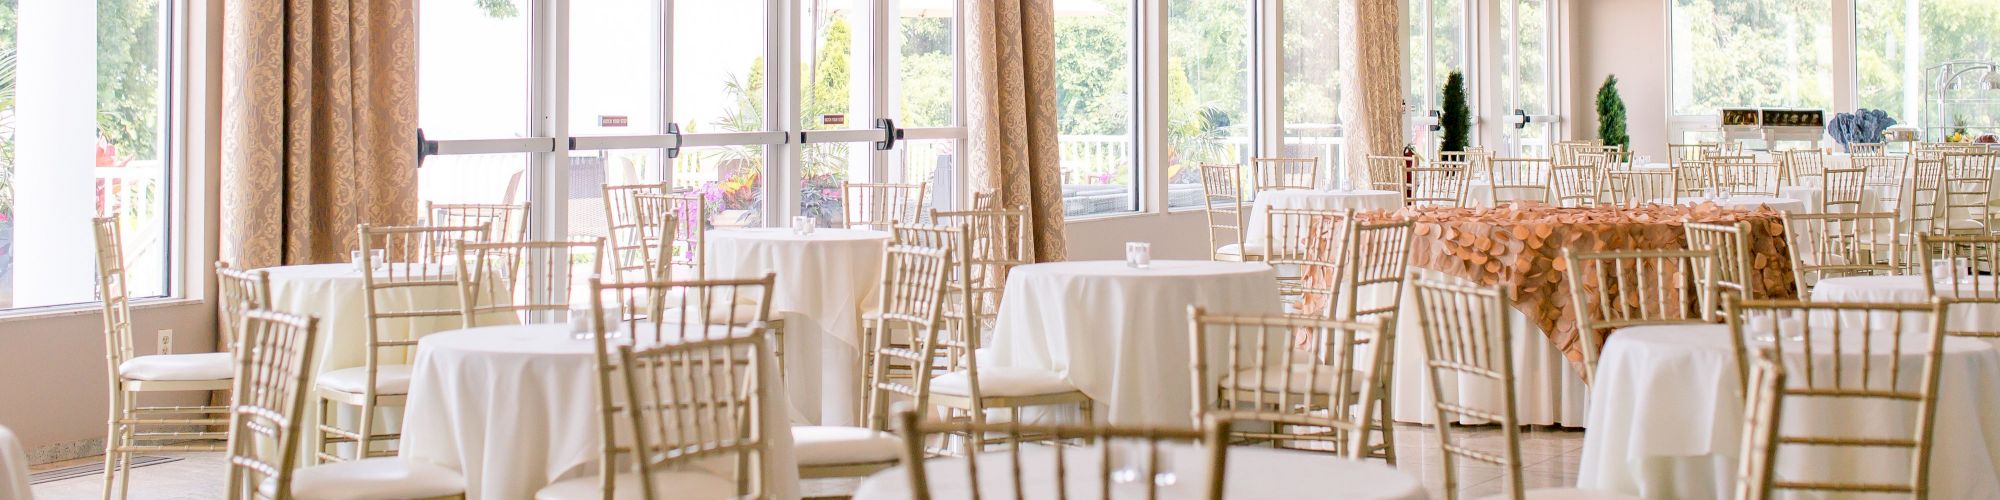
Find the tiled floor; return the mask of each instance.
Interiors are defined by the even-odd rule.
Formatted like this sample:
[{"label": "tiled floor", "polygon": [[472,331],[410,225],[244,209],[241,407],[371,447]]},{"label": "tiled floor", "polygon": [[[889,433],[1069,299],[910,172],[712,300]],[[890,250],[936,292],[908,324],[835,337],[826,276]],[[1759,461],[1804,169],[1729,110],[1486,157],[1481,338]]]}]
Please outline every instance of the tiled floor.
[{"label": "tiled floor", "polygon": [[[213,499],[223,497],[223,460],[220,453],[159,453],[154,455],[182,457],[182,461],[134,469],[129,498],[135,500],[172,499]],[[1525,465],[1522,478],[1527,488],[1572,486],[1576,483],[1584,433],[1576,430],[1553,430],[1532,428],[1523,430],[1521,448]],[[1433,498],[1442,498],[1444,475],[1441,453],[1438,449],[1434,429],[1400,424],[1397,429],[1399,468],[1420,477]],[[1500,467],[1481,464],[1460,464],[1460,498],[1472,498],[1501,492],[1504,472]],[[102,476],[87,476],[34,486],[34,492],[38,499],[80,499],[101,497]],[[1499,454],[1504,437],[1496,427],[1469,427],[1457,429],[1468,447]],[[851,491],[859,482],[855,480],[807,481],[802,488],[807,495],[837,497]],[[87,463],[97,459],[84,459],[34,467],[36,471]]]}]

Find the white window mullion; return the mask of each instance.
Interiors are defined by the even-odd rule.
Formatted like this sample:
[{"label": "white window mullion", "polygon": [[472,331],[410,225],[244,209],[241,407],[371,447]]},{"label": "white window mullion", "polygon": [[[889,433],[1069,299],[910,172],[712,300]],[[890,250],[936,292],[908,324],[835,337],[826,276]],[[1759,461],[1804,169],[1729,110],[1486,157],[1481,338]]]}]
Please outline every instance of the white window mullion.
[{"label": "white window mullion", "polygon": [[1256,109],[1252,136],[1262,156],[1290,156],[1284,149],[1284,61],[1283,42],[1284,32],[1282,0],[1257,0],[1252,10],[1250,35],[1252,39],[1245,42],[1253,44],[1252,87],[1249,93]]},{"label": "white window mullion", "polygon": [[796,133],[801,127],[799,62],[801,51],[798,32],[800,24],[798,9],[794,2],[783,0],[766,0],[765,74],[766,130],[788,132],[786,143],[767,146],[763,203],[764,225],[768,227],[785,227],[797,210],[797,194],[802,156]]},{"label": "white window mullion", "polygon": [[531,239],[556,240],[564,238],[567,233],[568,205],[568,164],[569,138],[567,129],[568,27],[568,0],[545,0],[530,3],[531,17],[528,124],[530,136],[552,138],[551,151],[530,153],[530,199],[533,205]]},{"label": "white window mullion", "polygon": [[1137,18],[1134,24],[1133,67],[1137,74],[1127,77],[1135,80],[1133,124],[1130,129],[1139,132],[1133,162],[1135,193],[1144,193],[1139,200],[1140,210],[1163,214],[1168,211],[1166,178],[1168,133],[1165,127],[1168,91],[1166,8],[1162,2],[1135,2],[1133,10]]}]

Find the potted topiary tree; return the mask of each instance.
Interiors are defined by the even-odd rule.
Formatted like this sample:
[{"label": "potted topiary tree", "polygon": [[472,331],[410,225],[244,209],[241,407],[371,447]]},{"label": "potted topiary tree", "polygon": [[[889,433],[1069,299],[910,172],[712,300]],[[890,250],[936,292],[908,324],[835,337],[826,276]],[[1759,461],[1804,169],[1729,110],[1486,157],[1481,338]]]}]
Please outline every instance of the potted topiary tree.
[{"label": "potted topiary tree", "polygon": [[1471,114],[1467,101],[1463,75],[1457,71],[1449,73],[1443,92],[1441,123],[1443,130],[1440,151],[1455,152],[1465,151],[1469,146],[1469,133],[1471,125]]},{"label": "potted topiary tree", "polygon": [[1617,88],[1617,79],[1615,75],[1608,75],[1597,94],[1596,108],[1599,119],[1598,135],[1605,146],[1619,146],[1629,148],[1630,139],[1626,127],[1626,107]]}]

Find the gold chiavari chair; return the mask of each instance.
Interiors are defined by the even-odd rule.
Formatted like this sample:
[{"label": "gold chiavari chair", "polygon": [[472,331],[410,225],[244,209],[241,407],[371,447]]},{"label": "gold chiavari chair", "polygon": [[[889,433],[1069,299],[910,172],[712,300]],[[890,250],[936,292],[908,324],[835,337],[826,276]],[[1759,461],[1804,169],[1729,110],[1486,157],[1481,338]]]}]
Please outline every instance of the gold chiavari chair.
[{"label": "gold chiavari chair", "polygon": [[[1738,370],[1750,399],[1750,411],[1764,410],[1763,424],[1745,435],[1750,452],[1742,467],[1751,483],[1740,487],[1744,490],[1786,490],[1818,495],[1846,493],[1909,494],[1914,498],[1926,498],[1944,340],[1944,305],[1935,300],[1925,304],[1865,304],[1791,301],[1730,301],[1726,302],[1730,328],[1735,338]],[[1815,408],[1829,409],[1846,402],[1910,407],[1915,418],[1869,419],[1837,430],[1792,428],[1810,420],[1778,418],[1788,405],[1810,399]],[[1870,480],[1860,477],[1879,468],[1874,460],[1891,452],[1907,455],[1907,475],[1895,480]],[[1796,469],[1803,478],[1774,473],[1783,461],[1800,459],[1819,465]],[[1771,380],[1773,360],[1790,360],[1788,371],[1800,376]],[[1768,353],[1752,356],[1750,343],[1768,344]],[[1916,371],[1903,368],[1914,360],[1921,364]]]},{"label": "gold chiavari chair", "polygon": [[1285,189],[1301,189],[1310,190],[1319,188],[1319,159],[1315,157],[1306,158],[1252,158],[1251,165],[1254,188],[1256,192]]},{"label": "gold chiavari chair", "polygon": [[[866,422],[872,429],[887,428],[891,397],[899,396],[911,399],[914,408],[929,410],[932,378],[927,375],[936,371],[935,345],[946,325],[943,315],[952,257],[949,249],[897,244],[890,247],[886,253],[880,303],[874,313],[864,318],[864,329],[876,332],[867,349],[873,353],[874,363],[866,367],[868,384],[865,397]],[[914,375],[908,379],[891,379],[890,365],[910,366]],[[892,341],[900,337],[909,339],[908,347],[895,345]]]},{"label": "gold chiavari chair", "polygon": [[[1241,181],[1240,166],[1203,164],[1201,170],[1204,193],[1204,203],[1211,259],[1219,261],[1261,261],[1263,256],[1262,248],[1249,248],[1249,243],[1244,241],[1245,213],[1244,187]],[[1221,238],[1221,234],[1228,234],[1227,239]]]},{"label": "gold chiavari chair", "polygon": [[1238,422],[1253,421],[1274,425],[1271,431],[1230,430],[1232,440],[1326,443],[1334,453],[1354,459],[1368,458],[1380,451],[1371,435],[1381,431],[1374,416],[1383,398],[1374,393],[1383,390],[1382,379],[1390,369],[1390,349],[1363,349],[1363,339],[1383,345],[1393,345],[1393,331],[1380,323],[1301,318],[1278,315],[1241,315],[1211,314],[1196,306],[1189,307],[1192,390],[1196,393],[1192,414],[1195,420],[1226,418]]},{"label": "gold chiavari chair", "polygon": [[[2000,264],[2000,235],[1957,235],[1947,236],[1917,235],[1923,256],[1943,260],[1939,263],[1951,267],[1952,275],[1940,275],[1936,264],[1929,262],[1911,263],[1920,269],[1929,296],[1941,299],[1948,309],[1964,306],[1975,307],[1993,307],[2000,304]],[[1982,331],[1966,330],[1948,323],[1945,327],[1947,335],[1994,339],[2000,339],[2000,331]]]},{"label": "gold chiavari chair", "polygon": [[1802,296],[1808,296],[1812,286],[1822,279],[1846,276],[1896,275],[1904,269],[1905,252],[1899,242],[1895,212],[1845,213],[1802,214],[1782,213],[1794,276]]},{"label": "gold chiavari chair", "polygon": [[1602,172],[1598,166],[1584,164],[1556,165],[1551,172],[1554,199],[1557,206],[1566,207],[1593,207],[1599,204],[1602,189],[1601,184]]},{"label": "gold chiavari chair", "polygon": [[[396,450],[375,450],[378,442],[401,439],[398,433],[378,433],[375,424],[379,407],[402,407],[411,381],[411,366],[402,362],[414,351],[418,339],[391,335],[407,333],[404,328],[388,329],[384,322],[408,323],[418,321],[432,321],[444,328],[464,328],[464,309],[458,304],[436,308],[414,306],[410,309],[397,309],[381,299],[383,294],[395,294],[426,288],[457,289],[459,265],[434,256],[462,243],[487,242],[488,226],[392,226],[380,227],[362,224],[357,229],[362,259],[362,274],[364,327],[367,333],[363,365],[323,372],[315,378],[319,419],[314,448],[321,461],[357,460],[371,456],[396,455]],[[357,426],[350,430],[336,424],[336,408],[358,408]],[[330,446],[353,443],[353,457],[342,458]],[[378,263],[369,249],[383,249],[386,261]]]},{"label": "gold chiavari chair", "polygon": [[217,320],[225,352],[233,352],[237,337],[237,324],[246,309],[273,309],[273,303],[267,271],[239,269],[232,267],[227,261],[217,261],[216,266],[218,293],[218,311]]},{"label": "gold chiavari chair", "polygon": [[[1683,221],[1686,245],[1689,250],[1714,251],[1714,258],[1708,261],[1718,268],[1714,272],[1714,281],[1706,282],[1721,296],[1734,296],[1747,299],[1761,299],[1751,287],[1751,276],[1754,271],[1750,266],[1751,261],[1748,243],[1751,235],[1749,223],[1740,221],[1733,224],[1717,224]],[[1697,271],[1705,276],[1707,271]],[[1712,301],[1711,305],[1720,306]]]},{"label": "gold chiavari chair", "polygon": [[1367,160],[1369,184],[1370,189],[1398,193],[1407,193],[1408,169],[1413,167],[1417,160],[1402,156],[1369,156]]},{"label": "gold chiavari chair", "polygon": [[[1117,427],[1025,425],[1018,423],[927,422],[920,412],[906,411],[897,414],[898,425],[909,438],[903,452],[900,481],[869,481],[854,497],[904,497],[920,500],[936,498],[1144,498],[1150,500],[1168,497],[1219,500],[1224,498],[1228,445],[1224,433],[1231,423],[1224,421],[1206,422],[1201,430]],[[964,458],[933,459],[921,443],[932,437],[945,438],[958,435],[991,435],[1005,445],[1003,450],[982,453],[976,449]],[[1169,489],[1169,477],[1192,476],[1178,470],[1200,462],[1203,478],[1188,477],[1190,484],[1206,484],[1206,490]],[[1075,441],[1082,444],[1057,446],[1023,446],[1044,439]],[[1114,456],[1131,456],[1136,459],[1122,467]]]},{"label": "gold chiavari chair", "polygon": [[[652,279],[705,279],[705,244],[706,226],[709,219],[705,200],[698,194],[679,193],[662,195],[641,194],[634,197],[635,211],[640,221],[641,240],[646,246],[640,250],[653,249],[641,254],[650,264],[670,266],[669,274],[661,276],[656,273]],[[672,269],[684,269],[692,271],[691,276],[673,274]]]},{"label": "gold chiavari chair", "polygon": [[1817,182],[1825,169],[1824,157],[1818,150],[1793,150],[1782,153],[1780,160],[1785,172],[1784,176],[1787,182],[1797,185],[1806,185]]},{"label": "gold chiavari chair", "polygon": [[[621,464],[621,457],[634,454],[637,446],[632,437],[619,438],[620,419],[630,424],[631,396],[623,387],[622,362],[613,340],[620,336],[635,345],[654,346],[749,338],[772,344],[780,341],[761,328],[761,322],[770,316],[769,306],[775,275],[768,274],[758,279],[743,279],[606,283],[599,277],[589,278],[590,319],[595,363],[599,449],[598,464]],[[538,491],[535,498],[632,498],[641,486],[631,474],[621,474],[617,467],[600,466],[597,474],[558,481]],[[661,299],[647,305],[651,310],[641,320],[632,315],[617,315],[607,308],[606,299],[637,294]],[[713,307],[746,303],[758,304],[754,308]],[[755,318],[738,318],[739,314],[754,314]],[[776,347],[770,347],[774,356],[778,355]],[[682,311],[671,315],[666,311]]]},{"label": "gold chiavari chair", "polygon": [[1866,169],[1850,168],[1848,169],[1828,169],[1822,170],[1814,175],[1821,187],[1821,200],[1820,213],[1856,213],[1863,212],[1865,197],[1868,191]]},{"label": "gold chiavari chair", "polygon": [[908,224],[917,222],[924,208],[927,186],[922,184],[866,183],[853,183],[843,182],[842,227],[885,229],[892,224],[899,223]]},{"label": "gold chiavari chair", "polygon": [[1715,185],[1736,196],[1757,196],[1774,197],[1778,196],[1782,172],[1780,165],[1769,163],[1739,162],[1719,162],[1712,165]]},{"label": "gold chiavari chair", "polygon": [[[1339,264],[1343,263],[1340,244],[1345,241],[1346,230],[1353,218],[1353,210],[1274,209],[1267,210],[1266,234],[1267,262],[1279,271],[1278,287],[1281,297],[1291,299],[1294,303],[1313,297],[1326,299],[1326,316],[1330,318],[1340,295]],[[1317,274],[1332,279],[1310,280],[1305,278]],[[1338,228],[1338,235],[1322,233],[1329,228]]]},{"label": "gold chiavari chair", "polygon": [[1581,252],[1565,249],[1565,278],[1568,282],[1584,354],[1584,382],[1593,383],[1601,337],[1613,338],[1620,329],[1645,326],[1701,324],[1713,322],[1717,293],[1713,287],[1700,285],[1717,281],[1714,250],[1668,250]]},{"label": "gold chiavari chair", "polygon": [[993,190],[977,190],[971,196],[972,204],[972,208],[979,209],[995,208],[999,206],[999,198],[997,193]]},{"label": "gold chiavari chair", "polygon": [[997,320],[998,308],[1004,295],[1006,276],[1015,267],[1036,263],[1035,238],[1028,205],[1020,205],[1006,210],[996,207],[963,211],[933,211],[931,220],[938,224],[957,226],[967,231],[970,245],[964,253],[970,272],[967,283],[971,288],[974,316],[980,329],[990,329]]},{"label": "gold chiavari chair", "polygon": [[1550,191],[1552,166],[1549,160],[1538,158],[1497,158],[1490,160],[1488,176],[1495,203],[1499,204],[1510,201],[1547,202]]},{"label": "gold chiavari chair", "polygon": [[1425,166],[1408,169],[1408,177],[1411,182],[1406,204],[1412,206],[1433,206],[1456,207],[1464,206],[1465,194],[1472,176],[1471,163],[1437,161]]},{"label": "gold chiavari chair", "polygon": [[1634,207],[1662,201],[1677,204],[1675,174],[1669,171],[1641,170],[1615,170],[1606,173],[1606,189],[1613,204],[1622,207]]},{"label": "gold chiavari chair", "polygon": [[1670,167],[1679,167],[1681,163],[1695,161],[1706,161],[1709,156],[1722,154],[1720,146],[1713,143],[1701,143],[1697,144],[1668,144],[1669,153],[1668,158]]},{"label": "gold chiavari chair", "polygon": [[1704,160],[1698,161],[1683,161],[1671,167],[1674,178],[1672,197],[1677,204],[1681,198],[1698,198],[1708,196],[1711,189],[1717,185],[1714,178],[1714,163]]},{"label": "gold chiavari chair", "polygon": [[1910,162],[1909,187],[1906,194],[1910,199],[1898,207],[1908,207],[1909,230],[1911,234],[1940,234],[1945,233],[1943,223],[1948,217],[1943,206],[1945,195],[1945,165],[1943,159],[1931,160],[1917,159]]},{"label": "gold chiavari chair", "polygon": [[1852,168],[1866,170],[1866,180],[1864,184],[1869,189],[1877,190],[1882,196],[1883,207],[1900,209],[1902,191],[1905,187],[1906,177],[1909,172],[1910,165],[1908,157],[1886,157],[1882,156],[1870,157],[1855,156],[1849,158]]},{"label": "gold chiavari chair", "polygon": [[1852,143],[1847,145],[1847,150],[1850,155],[1855,157],[1872,156],[1879,157],[1885,155],[1885,145],[1881,143]]},{"label": "gold chiavari chair", "polygon": [[1488,151],[1479,147],[1472,147],[1462,151],[1446,151],[1438,153],[1438,161],[1443,162],[1467,164],[1470,172],[1483,172],[1485,168],[1484,161],[1491,156]]},{"label": "gold chiavari chair", "polygon": [[304,412],[309,394],[310,371],[318,344],[317,319],[253,309],[246,311],[239,323],[243,346],[235,360],[237,379],[232,394],[227,451],[227,498],[314,499],[351,498],[358,492],[368,492],[370,498],[458,499],[464,496],[466,484],[461,474],[441,466],[394,457],[383,457],[300,468],[301,434],[306,432]]},{"label": "gold chiavari chair", "polygon": [[119,217],[92,218],[92,227],[96,250],[97,284],[104,327],[109,398],[104,459],[104,490],[106,498],[111,498],[115,480],[119,499],[128,494],[132,453],[182,451],[222,451],[221,445],[181,443],[198,440],[224,439],[225,432],[181,431],[174,428],[186,426],[218,426],[226,424],[228,408],[221,406],[142,406],[139,396],[144,393],[220,391],[232,388],[231,353],[168,354],[136,355]]},{"label": "gold chiavari chair", "polygon": [[[704,339],[637,349],[620,345],[618,369],[625,389],[624,406],[633,442],[635,473],[620,474],[611,481],[638,491],[638,498],[723,498],[756,499],[776,498],[765,486],[771,444],[762,424],[769,409],[764,402],[774,397],[768,377],[777,376],[767,369],[772,339],[754,331],[744,336]],[[615,492],[544,490],[536,498],[611,498]],[[733,464],[725,474],[702,471],[698,466],[713,461]]]},{"label": "gold chiavari chair", "polygon": [[[1338,302],[1341,307],[1335,319],[1350,321],[1376,321],[1385,324],[1394,324],[1401,308],[1404,287],[1415,224],[1411,219],[1377,222],[1358,221],[1346,224],[1340,250],[1340,293],[1346,297]],[[1393,370],[1376,377],[1380,386],[1375,392],[1376,424],[1383,442],[1364,451],[1371,458],[1381,458],[1393,464],[1396,460],[1394,424],[1390,416],[1393,376]],[[1384,342],[1376,345],[1393,346],[1393,341],[1364,335],[1363,343]],[[1388,297],[1387,301],[1365,306],[1362,297]]]},{"label": "gold chiavari chair", "polygon": [[497,242],[513,242],[526,241],[529,231],[529,216],[531,204],[527,202],[516,204],[440,204],[426,201],[423,213],[429,226],[471,226],[486,225],[491,228],[493,240]]},{"label": "gold chiavari chair", "polygon": [[1780,361],[1772,357],[1773,351],[1760,350],[1747,373],[1743,433],[1736,487],[1736,500],[1769,500],[1773,497],[1772,484],[1775,475],[1772,466],[1780,439],[1776,433],[1781,415],[1780,392],[1787,383],[1787,375]]},{"label": "gold chiavari chair", "polygon": [[[491,243],[469,243],[458,245],[458,265],[464,272],[456,273],[460,293],[463,320],[467,327],[480,326],[480,318],[487,318],[489,324],[498,323],[505,317],[509,323],[563,322],[573,306],[572,291],[582,278],[599,275],[603,238],[576,241],[534,241]],[[578,262],[577,257],[589,257],[589,264]]]},{"label": "gold chiavari chair", "polygon": [[663,196],[669,192],[669,186],[664,183],[645,183],[647,184],[605,185],[601,187],[607,227],[608,256],[613,261],[604,267],[613,283],[628,281],[647,281],[645,275],[651,264],[650,252],[653,246],[648,240],[647,217],[642,217],[641,209],[647,207],[638,200],[640,196]]},{"label": "gold chiavari chair", "polygon": [[1945,219],[1939,223],[1939,229],[1948,234],[1988,234],[1993,213],[1990,203],[1995,156],[1987,153],[1970,154],[1952,152],[1943,156],[1945,178],[1942,186],[1940,215]]},{"label": "gold chiavari chair", "polygon": [[[1525,463],[1520,448],[1513,347],[1513,327],[1508,319],[1511,308],[1505,290],[1497,287],[1467,286],[1411,277],[1413,293],[1430,388],[1437,395],[1433,405],[1437,438],[1443,459],[1443,497],[1457,499],[1460,484],[1457,464],[1462,460],[1500,466],[1508,471],[1502,488],[1506,498],[1521,500],[1531,498],[1628,498],[1614,493],[1576,490],[1570,488],[1526,490],[1521,472]],[[1495,422],[1505,437],[1504,447],[1497,453],[1474,450],[1463,440],[1453,440],[1455,422],[1465,416]],[[1444,391],[1442,380],[1485,380],[1501,388],[1501,398],[1470,397],[1461,391]]]},{"label": "gold chiavari chair", "polygon": [[1620,167],[1624,166],[1614,162],[1619,148],[1613,146],[1609,148],[1597,149],[1587,152],[1582,152],[1575,155],[1575,165],[1584,165],[1594,167],[1600,171],[1609,171],[1615,166]]}]

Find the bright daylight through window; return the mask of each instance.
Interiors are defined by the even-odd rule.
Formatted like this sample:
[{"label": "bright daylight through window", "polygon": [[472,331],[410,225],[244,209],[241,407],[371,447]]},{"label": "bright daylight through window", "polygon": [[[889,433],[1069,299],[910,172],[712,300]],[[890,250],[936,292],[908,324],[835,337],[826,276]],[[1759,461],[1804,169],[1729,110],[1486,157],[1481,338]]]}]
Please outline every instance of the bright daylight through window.
[{"label": "bright daylight through window", "polygon": [[1825,109],[1833,104],[1831,13],[1826,0],[1672,0],[1672,113],[1680,115],[1713,115],[1722,107],[1791,107]]},{"label": "bright daylight through window", "polygon": [[0,309],[85,303],[97,299],[91,217],[118,216],[132,297],[156,297],[170,294],[171,219],[166,208],[172,196],[168,163],[169,69],[167,63],[169,4],[162,0],[30,1],[0,0]]}]

